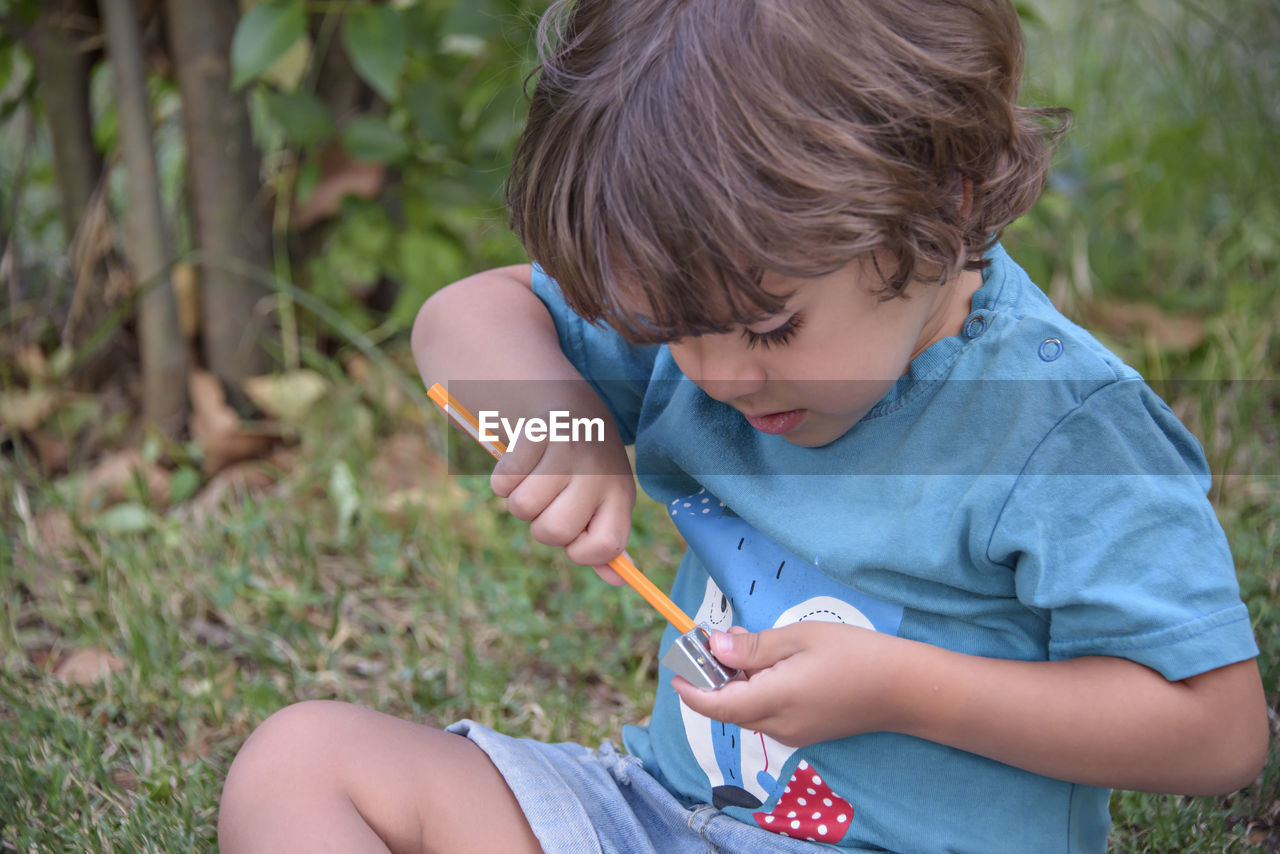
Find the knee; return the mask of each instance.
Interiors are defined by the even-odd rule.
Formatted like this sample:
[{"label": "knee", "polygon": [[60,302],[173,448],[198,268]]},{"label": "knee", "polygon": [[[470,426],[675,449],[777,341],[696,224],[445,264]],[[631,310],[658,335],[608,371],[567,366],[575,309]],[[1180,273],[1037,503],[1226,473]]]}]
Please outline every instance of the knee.
[{"label": "knee", "polygon": [[228,779],[251,778],[264,771],[269,771],[274,779],[316,759],[317,748],[328,740],[332,743],[333,730],[338,723],[344,704],[327,701],[305,701],[285,707],[274,713],[253,731],[236,756],[228,773]]},{"label": "knee", "polygon": [[339,743],[335,736],[345,711],[351,708],[345,704],[326,701],[305,701],[284,708],[274,713],[252,732],[233,760],[224,782],[219,811],[219,834],[290,797],[326,784],[327,746]]}]

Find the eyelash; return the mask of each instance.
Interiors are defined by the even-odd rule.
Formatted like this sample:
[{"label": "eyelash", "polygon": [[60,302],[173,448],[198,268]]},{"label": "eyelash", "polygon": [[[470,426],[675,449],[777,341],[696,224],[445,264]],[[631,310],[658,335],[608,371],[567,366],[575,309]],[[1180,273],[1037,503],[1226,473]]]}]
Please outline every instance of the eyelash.
[{"label": "eyelash", "polygon": [[748,349],[758,346],[768,349],[788,344],[803,325],[803,319],[798,313],[792,315],[785,323],[775,329],[762,333],[757,333],[745,328],[743,333],[747,340]]}]

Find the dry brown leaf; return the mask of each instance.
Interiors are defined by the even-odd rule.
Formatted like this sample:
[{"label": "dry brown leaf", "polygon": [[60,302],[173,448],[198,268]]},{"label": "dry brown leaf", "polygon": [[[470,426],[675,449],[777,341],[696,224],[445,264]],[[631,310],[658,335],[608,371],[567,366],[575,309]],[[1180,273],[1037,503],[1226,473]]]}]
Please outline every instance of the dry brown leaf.
[{"label": "dry brown leaf", "polygon": [[249,430],[243,426],[237,413],[228,405],[220,381],[210,372],[194,368],[189,376],[189,389],[192,408],[191,425],[192,435],[202,452],[205,473],[212,475],[234,462],[258,456],[267,450],[274,440],[274,435],[262,430]]},{"label": "dry brown leaf", "polygon": [[283,373],[258,376],[245,379],[242,384],[245,393],[254,404],[271,417],[288,424],[295,424],[302,419],[313,405],[325,395],[329,388],[328,383],[319,373],[305,368]]},{"label": "dry brown leaf", "polygon": [[377,454],[369,466],[369,475],[377,492],[386,494],[401,490],[425,487],[443,479],[447,472],[447,464],[429,445],[423,436],[416,433],[402,432],[388,437],[379,444]]},{"label": "dry brown leaf", "polygon": [[54,676],[67,684],[92,685],[107,678],[111,673],[122,670],[125,666],[123,661],[102,647],[89,647],[72,653],[59,664],[54,671]]},{"label": "dry brown leaf", "polygon": [[128,497],[128,487],[139,477],[145,482],[149,498],[161,504],[166,503],[169,495],[170,473],[156,463],[145,460],[140,450],[129,449],[104,455],[88,472],[82,480],[79,491],[80,502],[87,505],[97,500],[101,507],[119,502]]},{"label": "dry brown leaf", "polygon": [[29,659],[34,666],[43,670],[48,670],[50,662],[54,655],[54,649],[42,646],[38,648],[28,648],[26,651]]},{"label": "dry brown leaf", "polygon": [[37,346],[33,344],[26,344],[19,348],[15,356],[16,365],[28,379],[37,382],[48,379],[50,375],[49,363],[43,351]]},{"label": "dry brown leaf", "polygon": [[57,408],[61,401],[61,396],[56,390],[41,388],[0,392],[0,425],[16,432],[27,433],[40,426]]},{"label": "dry brown leaf", "polygon": [[206,513],[217,509],[229,498],[244,498],[263,491],[275,483],[275,478],[265,467],[256,462],[250,461],[230,464],[214,475],[193,499],[190,503],[196,513]]},{"label": "dry brown leaf", "polygon": [[73,556],[73,550],[77,545],[77,535],[70,516],[61,508],[52,507],[41,510],[32,517],[28,512],[23,516],[26,547],[15,549],[15,564],[24,570],[24,583],[36,599],[48,599],[56,594],[58,580],[67,577],[75,571],[77,564]]},{"label": "dry brown leaf", "polygon": [[293,213],[293,223],[300,231],[337,214],[343,198],[349,195],[364,199],[375,199],[384,185],[386,167],[382,164],[354,161],[340,144],[330,143],[323,151],[321,157],[321,175],[314,189],[306,200],[296,206]]},{"label": "dry brown leaf", "polygon": [[114,305],[129,298],[137,289],[136,283],[129,271],[119,265],[109,265],[104,292],[109,305]]},{"label": "dry brown leaf", "polygon": [[50,472],[62,470],[70,456],[71,447],[69,442],[63,436],[42,430],[37,429],[28,433],[27,437],[34,447],[43,471]]},{"label": "dry brown leaf", "polygon": [[355,384],[360,387],[364,396],[387,412],[397,413],[406,403],[406,396],[402,388],[389,374],[385,368],[374,365],[364,354],[356,353],[348,359],[345,366],[348,375]]},{"label": "dry brown leaf", "polygon": [[1084,315],[1089,325],[1117,339],[1150,341],[1160,350],[1185,352],[1193,349],[1203,341],[1205,336],[1205,321],[1197,315],[1169,313],[1150,303],[1113,300],[1094,300],[1085,306]]},{"label": "dry brown leaf", "polygon": [[77,534],[70,515],[63,509],[55,507],[48,507],[36,514],[28,532],[31,547],[43,556],[53,557],[61,555],[77,545]]},{"label": "dry brown leaf", "polygon": [[111,771],[110,775],[114,783],[127,791],[132,792],[138,791],[139,785],[139,780],[136,773],[132,769],[123,767],[117,767]]},{"label": "dry brown leaf", "polygon": [[360,353],[354,353],[346,360],[345,367],[348,376],[357,384],[362,385],[372,380],[374,371],[373,365],[367,357]]},{"label": "dry brown leaf", "polygon": [[[74,331],[84,321],[89,305],[99,297],[95,295],[103,286],[101,265],[112,253],[116,244],[117,234],[111,218],[109,194],[103,190],[109,183],[105,175],[89,200],[69,247],[71,269],[75,271],[76,281],[71,304],[63,331],[63,344],[77,339]],[[107,165],[108,174],[112,167]]]},{"label": "dry brown leaf", "polygon": [[377,456],[370,462],[369,477],[379,498],[377,504],[381,511],[392,514],[398,514],[410,507],[419,507],[434,512],[461,505],[467,493],[453,478],[448,477],[447,463],[420,434],[404,432],[392,435],[380,443]]}]

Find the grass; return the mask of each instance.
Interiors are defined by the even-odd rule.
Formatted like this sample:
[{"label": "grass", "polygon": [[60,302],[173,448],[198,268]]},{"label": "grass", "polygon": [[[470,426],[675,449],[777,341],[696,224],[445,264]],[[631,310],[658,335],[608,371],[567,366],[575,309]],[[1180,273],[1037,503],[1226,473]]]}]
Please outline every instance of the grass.
[{"label": "grass", "polygon": [[[0,840],[12,850],[174,851],[211,848],[221,779],[235,750],[255,725],[286,703],[307,698],[340,698],[438,725],[464,716],[544,738],[615,738],[622,723],[644,717],[651,696],[660,619],[630,591],[615,589],[528,539],[523,526],[500,511],[483,478],[449,478],[430,462],[440,450],[421,437],[440,427],[409,415],[403,423],[377,419],[353,383],[300,428],[298,457],[266,493],[200,509],[149,510],[140,529],[127,533],[94,529],[102,515],[76,511],[19,456],[0,470],[8,497],[33,509],[20,515],[9,500],[4,529],[10,533],[0,619]],[[55,674],[75,650],[108,649],[124,666],[103,681],[68,685]],[[658,515],[650,510],[637,521],[637,546],[661,578],[679,554],[655,532]],[[337,470],[350,471],[355,495],[334,494]]]},{"label": "grass", "polygon": [[[610,588],[529,539],[523,525],[505,515],[481,478],[450,478],[441,469],[443,424],[411,402],[389,403],[330,367],[337,383],[293,430],[289,448],[172,506],[136,483],[125,515],[77,499],[76,482],[43,472],[27,444],[11,444],[0,458],[0,840],[0,851],[187,851],[213,848],[218,793],[229,760],[254,726],[289,701],[323,697],[349,700],[435,725],[467,716],[536,738],[598,741],[645,717],[653,690],[659,619],[631,591]],[[1067,310],[1088,323],[1157,383],[1202,441],[1216,473],[1212,495],[1235,555],[1243,595],[1254,619],[1267,698],[1275,707],[1280,683],[1280,242],[1277,25],[1273,5],[1183,0],[1027,2],[1031,97],[1073,107],[1078,121],[1044,201],[1009,233],[1006,243]],[[1280,749],[1275,738],[1266,771],[1256,784],[1230,797],[1195,799],[1121,792],[1113,797],[1113,850],[1124,852],[1280,852]],[[680,546],[660,510],[642,501],[631,550],[661,585],[677,562]],[[74,679],[67,669],[76,652],[110,672],[104,679]],[[1134,314],[1135,301],[1156,311]]]}]

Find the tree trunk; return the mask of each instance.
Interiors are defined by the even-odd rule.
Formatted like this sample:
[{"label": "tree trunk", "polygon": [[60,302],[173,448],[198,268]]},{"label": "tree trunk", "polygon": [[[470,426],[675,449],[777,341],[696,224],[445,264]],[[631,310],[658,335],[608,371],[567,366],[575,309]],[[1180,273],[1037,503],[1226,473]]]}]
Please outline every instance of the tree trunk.
[{"label": "tree trunk", "polygon": [[267,273],[272,267],[271,232],[259,175],[260,157],[253,144],[245,97],[230,90],[230,47],[237,20],[236,0],[167,0],[169,34],[182,99],[195,243],[204,258],[199,266],[203,352],[206,365],[226,385],[230,401],[242,410],[248,403],[241,386],[244,378],[268,371],[269,361],[266,349],[269,290],[249,276],[220,262],[233,260]]},{"label": "tree trunk", "polygon": [[89,77],[95,56],[84,46],[98,31],[97,17],[92,3],[85,0],[55,0],[43,4],[31,38],[38,80],[50,129],[60,202],[61,221],[68,241],[72,239],[82,221],[102,173],[102,159],[94,144],[89,96]]},{"label": "tree trunk", "polygon": [[[89,89],[91,71],[102,52],[90,47],[101,31],[94,0],[53,0],[44,4],[28,37],[52,145],[54,170],[60,205],[60,218],[67,241],[73,296],[68,300],[65,287],[54,281],[46,295],[47,319],[61,326],[61,343],[75,350],[98,331],[111,310],[104,291],[107,278],[104,257],[111,252],[109,228],[101,217],[93,217],[103,173],[103,159],[94,142]],[[99,388],[129,357],[129,337],[119,330],[109,334],[91,353],[84,353],[70,380],[81,388]]]},{"label": "tree trunk", "polygon": [[171,253],[158,180],[145,67],[134,0],[101,0],[100,7],[105,23],[108,50],[116,86],[116,102],[119,115],[121,148],[128,178],[127,245],[133,272],[143,293],[139,305],[138,328],[143,380],[143,413],[146,419],[168,435],[178,435],[185,423],[187,407],[186,379],[187,371],[185,347],[181,337],[173,288],[167,271]]}]

